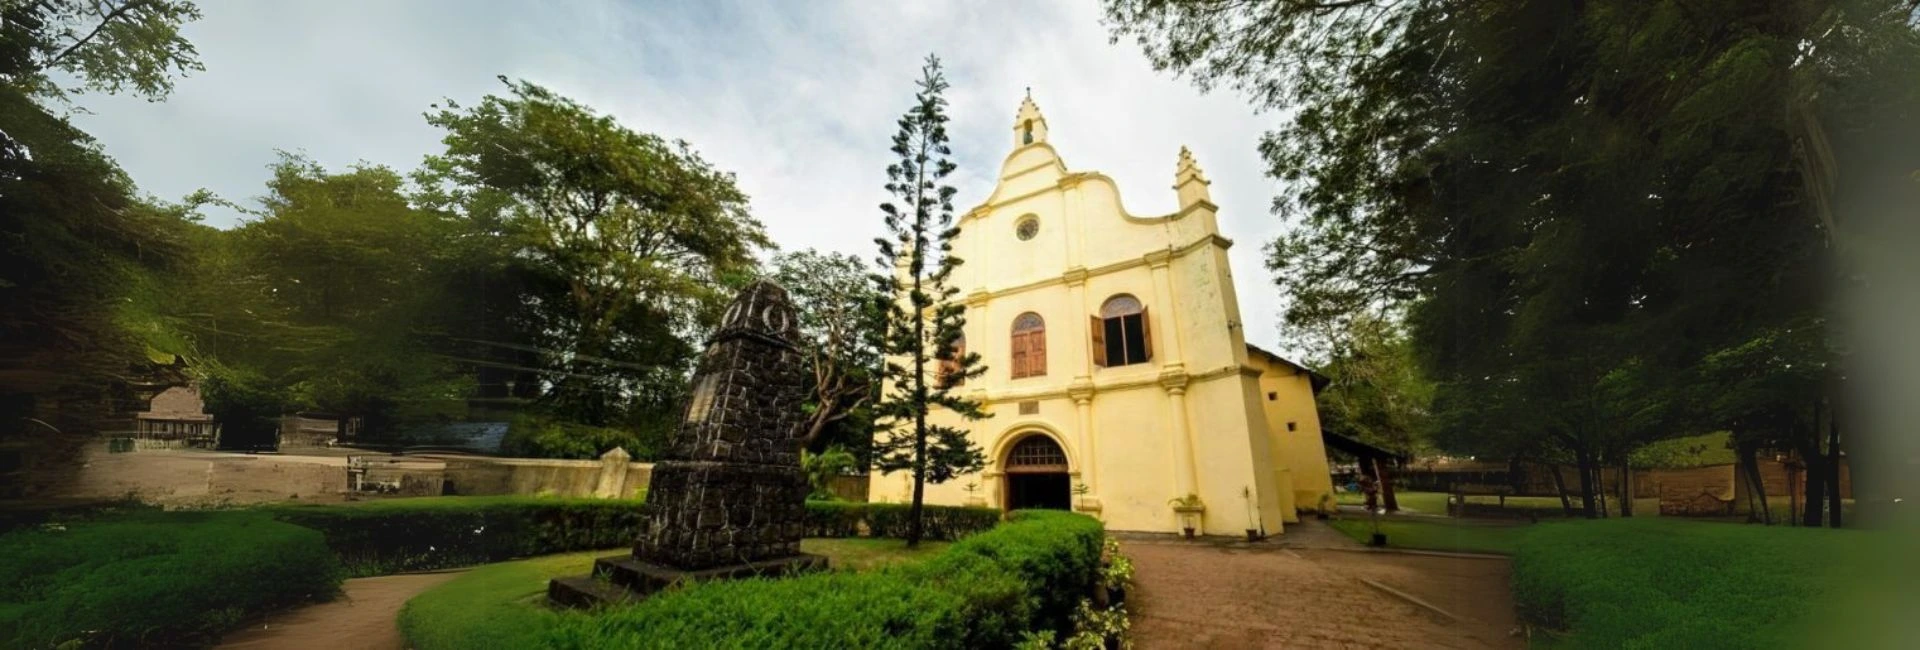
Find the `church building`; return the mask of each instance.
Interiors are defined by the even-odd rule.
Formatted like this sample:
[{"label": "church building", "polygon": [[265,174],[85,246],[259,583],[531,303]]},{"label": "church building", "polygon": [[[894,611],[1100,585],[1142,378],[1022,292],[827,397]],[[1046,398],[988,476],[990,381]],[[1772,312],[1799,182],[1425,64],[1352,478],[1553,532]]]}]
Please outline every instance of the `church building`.
[{"label": "church building", "polygon": [[[1276,535],[1300,513],[1331,507],[1331,482],[1314,398],[1324,379],[1299,365],[1247,344],[1226,250],[1234,243],[1220,234],[1207,180],[1189,151],[1180,150],[1173,180],[1179,208],[1166,216],[1135,216],[1124,210],[1115,181],[1099,172],[1071,172],[1048,141],[1048,124],[1030,97],[1020,107],[1012,129],[1012,145],[990,196],[960,218],[954,252],[966,261],[951,278],[966,300],[965,349],[980,354],[987,371],[956,390],[986,405],[990,418],[970,422],[936,409],[933,420],[966,429],[988,457],[984,471],[925,488],[927,503],[1018,508],[1069,508],[1098,516],[1113,530],[1243,535],[1248,529]],[[912,497],[909,472],[875,473],[871,477],[870,500],[902,502]]]}]

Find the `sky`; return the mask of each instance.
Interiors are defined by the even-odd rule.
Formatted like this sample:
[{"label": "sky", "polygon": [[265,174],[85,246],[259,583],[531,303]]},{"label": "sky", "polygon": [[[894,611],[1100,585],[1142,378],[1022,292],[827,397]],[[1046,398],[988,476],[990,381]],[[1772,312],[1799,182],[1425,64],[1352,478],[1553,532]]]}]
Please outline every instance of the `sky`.
[{"label": "sky", "polygon": [[[364,161],[408,171],[440,148],[441,133],[422,118],[430,105],[448,98],[467,104],[504,89],[497,75],[533,81],[615,117],[628,128],[687,141],[716,167],[736,173],[757,217],[783,251],[815,248],[872,256],[895,119],[909,107],[923,57],[938,53],[947,68],[960,210],[983,201],[1011,144],[1010,127],[1027,88],[1048,120],[1049,138],[1072,171],[1102,171],[1118,181],[1126,210],[1139,215],[1167,214],[1177,207],[1172,183],[1178,149],[1188,145],[1211,181],[1222,233],[1236,243],[1229,253],[1249,342],[1284,353],[1295,349],[1280,330],[1280,298],[1261,251],[1285,226],[1269,209],[1279,183],[1266,177],[1255,145],[1280,120],[1227,91],[1203,95],[1184,79],[1154,70],[1134,42],[1110,43],[1095,0],[908,2],[681,2],[570,0],[564,2],[301,0],[201,0],[204,17],[184,30],[207,69],[180,80],[164,103],[125,97],[82,97],[78,125],[93,134],[146,193],[174,201],[201,187],[242,203],[261,195],[277,150],[300,152],[333,169]],[[238,213],[214,212],[208,222],[224,228],[238,223]]]}]

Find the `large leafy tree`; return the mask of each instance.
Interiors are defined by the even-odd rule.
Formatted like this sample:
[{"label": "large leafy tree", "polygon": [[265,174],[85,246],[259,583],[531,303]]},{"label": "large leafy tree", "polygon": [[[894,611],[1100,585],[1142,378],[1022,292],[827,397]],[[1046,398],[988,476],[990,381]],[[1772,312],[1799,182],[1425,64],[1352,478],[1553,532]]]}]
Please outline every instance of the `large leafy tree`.
[{"label": "large leafy tree", "polygon": [[1414,453],[1430,446],[1432,383],[1426,380],[1410,338],[1390,321],[1363,317],[1349,322],[1355,330],[1339,337],[1340,344],[1319,370],[1329,378],[1329,385],[1316,397],[1324,429],[1387,448]]},{"label": "large leafy tree", "polygon": [[856,456],[862,468],[870,460],[872,441],[872,402],[877,393],[881,356],[872,333],[884,328],[866,263],[854,255],[808,250],[777,255],[772,262],[771,276],[788,290],[800,312],[800,329],[812,377],[811,395],[806,404],[808,424],[805,437],[810,447],[821,450],[837,446]]},{"label": "large leafy tree", "polygon": [[[1854,124],[1880,86],[1900,80],[1886,53],[1911,49],[1915,3],[1890,0],[1782,3],[1643,1],[1477,3],[1437,0],[1392,3],[1291,1],[1237,4],[1173,0],[1112,0],[1106,6],[1116,36],[1135,36],[1158,66],[1245,92],[1262,106],[1290,110],[1292,119],[1260,144],[1272,172],[1297,190],[1276,200],[1276,209],[1299,226],[1274,244],[1270,261],[1291,301],[1288,321],[1302,328],[1404,309],[1425,365],[1436,380],[1441,440],[1572,458],[1582,466],[1582,490],[1592,514],[1594,472],[1651,438],[1689,432],[1684,383],[1704,357],[1787,326],[1823,327],[1830,306],[1832,195],[1823,148],[1833,124]],[[1824,383],[1798,399],[1804,407],[1834,392]],[[1831,368],[1830,353],[1799,361]]]},{"label": "large leafy tree", "polygon": [[[189,2],[93,2],[49,0],[33,2],[0,1],[0,420],[33,413],[35,397],[69,390],[96,396],[147,358],[138,335],[128,332],[129,292],[183,260],[184,213],[137,200],[132,183],[89,137],[47,106],[61,103],[73,89],[57,85],[55,78],[98,92],[129,92],[152,99],[165,97],[174,76],[199,68],[192,48],[178,33],[179,25],[198,16]],[[93,419],[76,415],[61,426],[92,426]]]},{"label": "large leafy tree", "polygon": [[539,85],[502,79],[508,90],[466,108],[452,101],[426,118],[445,131],[445,153],[429,157],[415,179],[424,187],[418,197],[427,207],[450,211],[475,228],[501,237],[518,266],[522,302],[514,317],[519,324],[517,340],[480,342],[528,354],[547,409],[572,421],[600,427],[622,421],[638,406],[658,412],[672,404],[700,333],[716,318],[730,291],[755,268],[754,252],[771,245],[731,174],[715,169],[686,144],[635,131]]},{"label": "large leafy tree", "polygon": [[930,412],[937,407],[965,419],[985,418],[981,404],[964,398],[956,389],[966,380],[985,373],[979,355],[961,348],[966,309],[958,299],[959,289],[948,282],[963,260],[952,254],[955,189],[944,181],[956,169],[948,142],[945,92],[949,87],[938,59],[930,55],[923,67],[915,104],[899,119],[891,150],[899,160],[888,168],[886,189],[896,200],[881,205],[889,235],[877,239],[879,272],[872,277],[878,292],[877,306],[885,315],[878,348],[885,355],[883,395],[875,407],[881,432],[875,442],[877,466],[884,471],[909,471],[913,481],[907,544],[916,547],[921,538],[924,486],[980,470],[985,457],[962,428],[928,422]]},{"label": "large leafy tree", "polygon": [[391,168],[363,165],[333,174],[308,159],[286,155],[276,167],[256,219],[227,234],[248,276],[242,280],[267,291],[292,327],[281,329],[295,338],[254,342],[300,353],[263,369],[284,380],[300,404],[362,421],[362,431],[371,436],[390,435],[406,423],[437,414],[447,414],[470,389],[470,377],[448,359],[447,322],[439,314],[458,310],[469,291],[445,286],[449,266],[454,263],[456,231],[444,216],[414,207],[407,201],[403,177]]},{"label": "large leafy tree", "polygon": [[178,0],[4,0],[0,2],[0,69],[6,85],[33,98],[63,100],[76,92],[129,93],[152,100],[164,99],[172,91],[174,78],[203,69],[194,46],[179,33],[183,25],[201,17],[193,2]]}]

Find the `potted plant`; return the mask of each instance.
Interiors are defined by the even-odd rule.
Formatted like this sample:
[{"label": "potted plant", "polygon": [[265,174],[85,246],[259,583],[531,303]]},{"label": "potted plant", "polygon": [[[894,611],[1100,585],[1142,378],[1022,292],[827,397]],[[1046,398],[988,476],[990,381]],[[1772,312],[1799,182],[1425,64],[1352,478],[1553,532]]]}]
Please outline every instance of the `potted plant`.
[{"label": "potted plant", "polygon": [[1173,509],[1180,517],[1185,538],[1194,539],[1198,521],[1205,510],[1205,506],[1198,495],[1190,493],[1184,496],[1170,500]]}]

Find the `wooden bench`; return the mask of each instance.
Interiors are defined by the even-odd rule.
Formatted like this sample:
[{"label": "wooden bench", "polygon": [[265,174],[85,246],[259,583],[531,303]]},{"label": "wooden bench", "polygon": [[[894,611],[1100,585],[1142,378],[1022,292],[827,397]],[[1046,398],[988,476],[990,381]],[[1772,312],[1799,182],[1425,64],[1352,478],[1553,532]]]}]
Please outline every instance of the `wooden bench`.
[{"label": "wooden bench", "polygon": [[1467,484],[1457,484],[1452,487],[1448,501],[1449,515],[1458,516],[1465,513],[1466,497],[1473,496],[1495,496],[1499,498],[1499,506],[1504,509],[1505,503],[1505,498],[1512,495],[1514,491],[1511,486],[1499,485]]}]

